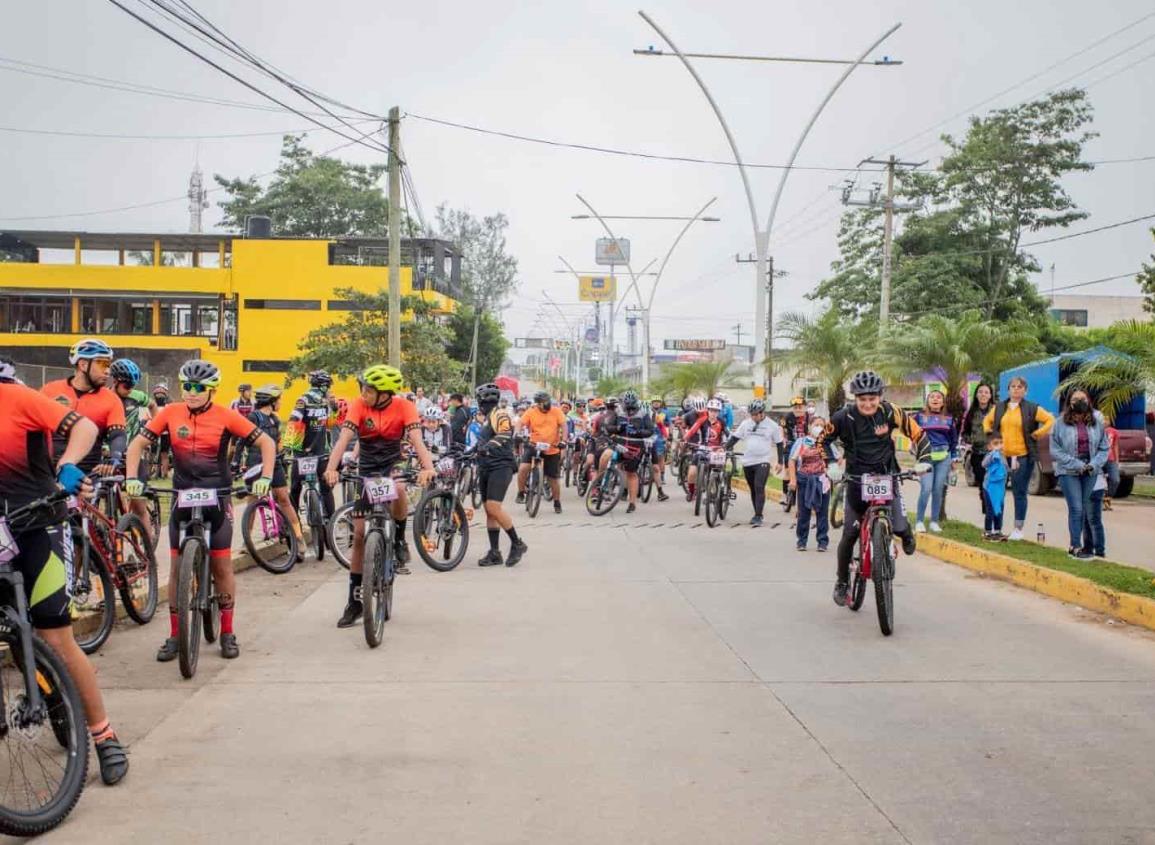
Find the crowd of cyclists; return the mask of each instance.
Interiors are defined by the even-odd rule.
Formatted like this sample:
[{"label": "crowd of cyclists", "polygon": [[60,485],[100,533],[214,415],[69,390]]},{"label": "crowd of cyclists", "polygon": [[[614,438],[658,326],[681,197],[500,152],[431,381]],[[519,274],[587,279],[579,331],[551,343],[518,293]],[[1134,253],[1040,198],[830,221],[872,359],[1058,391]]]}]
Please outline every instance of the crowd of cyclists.
[{"label": "crowd of cyclists", "polygon": [[[109,720],[92,665],[73,637],[72,546],[78,500],[92,496],[96,482],[122,482],[123,508],[147,526],[153,547],[164,534],[148,504],[148,491],[171,487],[173,499],[166,532],[170,551],[169,630],[155,657],[164,663],[179,653],[178,568],[192,505],[179,497],[183,491],[216,491],[210,501],[197,502],[219,616],[219,650],[225,660],[239,657],[232,494],[272,497],[282,511],[300,560],[306,545],[302,490],[319,488],[325,519],[336,520],[338,488],[348,504],[348,593],[336,626],[350,628],[366,613],[366,516],[388,513],[395,572],[405,574],[410,557],[407,524],[414,507],[405,480],[427,489],[450,471],[469,480],[462,489],[484,513],[488,546],[478,565],[515,567],[528,553],[507,500],[516,479],[513,506],[545,496],[556,515],[563,512],[563,482],[585,498],[589,513],[604,514],[621,498],[630,514],[655,491],[658,502],[668,501],[676,484],[697,513],[705,495],[708,515],[724,517],[730,498],[730,478],[740,467],[750,489],[754,527],[764,524],[767,478],[786,469],[787,487],[799,507],[797,548],[805,550],[811,512],[817,515],[818,551],[827,550],[827,502],[841,465],[848,479],[898,473],[893,431],[907,435],[920,462],[929,457],[930,442],[913,418],[882,399],[882,380],[872,372],[858,373],[850,383],[853,402],[824,421],[798,399],[782,421],[772,420],[762,399],[752,401],[735,426],[735,409],[724,394],[688,397],[678,409],[626,390],[621,396],[556,401],[544,391],[527,400],[512,398],[493,384],[437,398],[406,390],[401,371],[381,363],[359,373],[359,394],[346,400],[333,395],[333,377],[321,370],[307,375],[309,387],[282,419],[283,389],[277,385],[241,385],[231,404],[220,401],[221,370],[209,360],[192,359],[179,367],[177,399],[162,382],[147,395],[139,389],[141,369],[97,337],[76,343],[68,353],[73,375],[35,390],[20,384],[11,361],[0,359],[0,423],[10,435],[0,459],[0,493],[6,515],[65,494],[78,498],[36,511],[36,519],[0,523],[0,539],[11,568],[23,574],[30,624],[63,660],[76,687],[105,784],[115,784],[127,774],[128,758]],[[852,554],[860,535],[854,524],[870,504],[855,483],[846,485],[844,528],[838,545],[834,601],[846,604]],[[907,555],[914,551],[914,539],[896,483],[889,517]],[[393,477],[386,497],[370,492],[369,480]],[[449,532],[465,530],[460,517],[449,516]],[[415,525],[427,531],[430,516],[414,515]],[[420,535],[418,551],[440,541]]]}]

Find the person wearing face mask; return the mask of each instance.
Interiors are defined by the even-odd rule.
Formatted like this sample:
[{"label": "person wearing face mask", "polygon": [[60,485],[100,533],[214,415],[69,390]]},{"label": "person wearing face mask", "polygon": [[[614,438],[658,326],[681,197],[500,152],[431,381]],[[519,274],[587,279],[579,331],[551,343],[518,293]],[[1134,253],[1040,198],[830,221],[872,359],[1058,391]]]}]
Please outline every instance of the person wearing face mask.
[{"label": "person wearing face mask", "polygon": [[913,415],[919,427],[929,436],[931,444],[930,463],[933,470],[920,478],[920,493],[918,498],[915,530],[920,533],[926,530],[924,523],[928,502],[932,504],[929,527],[933,533],[941,533],[940,519],[951,467],[957,460],[958,431],[954,419],[945,409],[945,396],[941,390],[933,390],[928,393],[923,410]]},{"label": "person wearing face mask", "polygon": [[[1088,393],[1084,389],[1075,388],[1069,393],[1064,409],[1050,432],[1051,454],[1056,474],[1067,505],[1070,539],[1069,556],[1083,561],[1093,556],[1083,548],[1084,519],[1091,509],[1092,493],[1107,461],[1109,446],[1104,417],[1092,407]],[[1106,543],[1102,537],[1093,536],[1093,548],[1103,549]],[[1100,519],[1098,530],[1102,532]]]},{"label": "person wearing face mask", "polygon": [[[504,508],[503,503],[516,466],[513,444],[515,430],[512,416],[507,407],[500,406],[500,390],[495,383],[480,385],[475,392],[479,415],[484,419],[476,449],[479,455],[478,480],[486,516],[486,524],[490,548],[486,555],[478,561],[479,566],[514,566],[521,560],[528,548],[515,529],[512,519]],[[503,561],[499,546],[502,529],[508,535],[511,545],[508,557]]]},{"label": "person wearing face mask", "polygon": [[1049,434],[1054,423],[1054,416],[1026,398],[1028,386],[1026,379],[1016,375],[1009,382],[1009,398],[999,402],[984,417],[983,425],[986,432],[998,431],[1002,436],[1004,443],[1004,454],[1010,465],[1014,506],[1014,529],[1007,539],[1022,540],[1028,505],[1027,491],[1034,467],[1037,461],[1038,441]]},{"label": "person wearing face mask", "polygon": [[560,408],[552,406],[552,397],[545,391],[538,391],[534,397],[534,406],[525,411],[519,419],[518,429],[527,433],[526,442],[518,469],[518,491],[516,500],[520,505],[525,502],[528,477],[536,451],[536,444],[543,443],[548,447],[543,454],[544,475],[551,489],[555,514],[562,512],[560,483],[561,451],[559,447],[564,441],[567,429],[566,415]]},{"label": "person wearing face mask", "polygon": [[980,503],[983,515],[987,517],[987,499],[983,493],[986,468],[986,447],[987,435],[983,427],[983,420],[988,412],[993,409],[996,399],[995,391],[991,384],[984,382],[977,386],[963,419],[960,435],[961,442],[969,447],[969,466],[979,492]]},{"label": "person wearing face mask", "polygon": [[817,550],[822,553],[827,551],[829,541],[828,526],[831,484],[826,472],[827,464],[835,458],[830,445],[825,439],[826,421],[816,415],[807,434],[795,439],[788,460],[788,472],[791,485],[797,492],[796,551],[805,551],[809,533],[811,513],[815,515]]}]

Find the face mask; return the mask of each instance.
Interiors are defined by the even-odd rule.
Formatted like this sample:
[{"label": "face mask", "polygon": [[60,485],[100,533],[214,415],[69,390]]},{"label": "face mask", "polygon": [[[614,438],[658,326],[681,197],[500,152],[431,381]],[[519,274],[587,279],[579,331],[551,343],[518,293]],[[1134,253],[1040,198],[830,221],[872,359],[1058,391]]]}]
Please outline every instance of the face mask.
[{"label": "face mask", "polygon": [[540,406],[543,411],[548,411],[551,409],[552,403],[548,400],[540,404]]},{"label": "face mask", "polygon": [[824,426],[820,424],[816,424],[811,426],[810,432],[812,436],[816,438],[822,434],[824,430]]},{"label": "face mask", "polygon": [[1090,409],[1089,402],[1084,399],[1079,399],[1072,403],[1072,406],[1075,412],[1080,413],[1087,413]]}]

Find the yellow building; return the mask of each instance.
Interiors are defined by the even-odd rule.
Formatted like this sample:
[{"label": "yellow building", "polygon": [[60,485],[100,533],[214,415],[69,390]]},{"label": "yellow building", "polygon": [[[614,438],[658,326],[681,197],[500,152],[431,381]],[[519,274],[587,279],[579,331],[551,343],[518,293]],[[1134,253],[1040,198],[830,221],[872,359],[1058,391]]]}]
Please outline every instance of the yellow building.
[{"label": "yellow building", "polygon": [[[221,367],[226,396],[240,383],[282,382],[301,339],[314,329],[342,320],[351,303],[336,298],[335,289],[350,288],[366,292],[388,290],[387,243],[384,239],[354,238],[336,240],[240,237],[231,235],[99,233],[9,230],[0,233],[0,346],[19,363],[33,367],[68,367],[67,350],[76,340],[94,335],[107,341],[120,357],[132,357],[151,378],[173,380],[182,361],[195,357],[207,358]],[[436,312],[450,314],[460,294],[460,260],[453,246],[437,239],[407,239],[402,243],[401,295],[417,294],[434,304]],[[125,263],[137,251],[153,256],[151,265]],[[184,266],[166,266],[177,255]],[[51,256],[63,256],[62,262],[49,263]]]}]

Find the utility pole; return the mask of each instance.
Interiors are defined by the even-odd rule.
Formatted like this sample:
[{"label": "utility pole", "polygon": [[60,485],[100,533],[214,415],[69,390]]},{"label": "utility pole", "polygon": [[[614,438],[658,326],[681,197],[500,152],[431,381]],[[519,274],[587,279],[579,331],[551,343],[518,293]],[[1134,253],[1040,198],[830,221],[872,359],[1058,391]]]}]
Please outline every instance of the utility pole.
[{"label": "utility pole", "polygon": [[[885,161],[869,158],[860,162],[860,167],[865,164],[885,165],[887,172],[886,196],[882,203],[884,211],[884,240],[882,260],[879,321],[879,333],[882,334],[889,322],[893,242],[893,220],[895,210],[910,210],[921,207],[921,203],[912,203],[896,205],[894,201],[894,188],[895,172],[897,168],[918,168],[927,162],[901,162],[892,154]],[[878,190],[872,190],[870,200],[864,201],[851,199],[849,188],[843,194],[843,205],[874,207],[878,206]]]},{"label": "utility pole", "polygon": [[[773,327],[773,280],[775,276],[773,255],[768,255],[764,258],[767,269],[765,283],[767,302],[767,308],[765,318],[766,329],[762,342],[761,358],[759,356],[757,331],[755,332],[753,354],[755,368],[764,364],[762,389],[764,398],[769,399],[772,387],[772,379],[773,369],[771,364]],[[758,264],[762,262],[755,255],[748,255],[745,259],[739,253],[735,257],[736,263],[743,264]],[[755,385],[756,392],[759,385]]]},{"label": "utility pole", "polygon": [[[388,188],[389,192],[388,225],[389,297],[389,362],[392,367],[401,368],[401,349],[400,334],[401,312],[400,300],[401,176],[402,163],[399,158],[400,138],[400,126],[399,107],[393,106],[388,113]],[[476,351],[474,355],[476,365]]]},{"label": "utility pole", "polygon": [[736,333],[736,345],[741,347],[741,340],[743,332],[742,324],[740,322],[731,328]]}]

